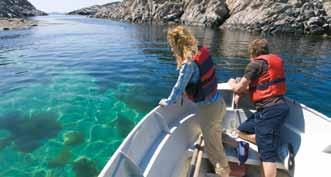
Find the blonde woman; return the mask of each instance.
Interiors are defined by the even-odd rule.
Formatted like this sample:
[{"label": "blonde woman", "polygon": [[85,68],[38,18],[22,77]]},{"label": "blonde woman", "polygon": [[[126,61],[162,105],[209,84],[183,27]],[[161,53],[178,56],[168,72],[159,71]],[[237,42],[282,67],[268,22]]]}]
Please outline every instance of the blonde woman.
[{"label": "blonde woman", "polygon": [[222,177],[228,177],[230,173],[230,170],[227,158],[224,152],[222,141],[222,134],[221,123],[225,114],[225,103],[219,91],[217,91],[217,81],[215,71],[215,67],[209,54],[208,49],[203,47],[198,49],[197,41],[191,33],[185,28],[181,26],[168,30],[167,39],[169,44],[176,58],[177,64],[177,69],[179,69],[179,74],[177,82],[173,88],[170,96],[166,99],[162,99],[159,103],[159,105],[164,106],[175,103],[178,98],[184,94],[194,102],[198,104],[199,122],[206,146],[206,151],[210,160],[214,166],[216,174]]}]

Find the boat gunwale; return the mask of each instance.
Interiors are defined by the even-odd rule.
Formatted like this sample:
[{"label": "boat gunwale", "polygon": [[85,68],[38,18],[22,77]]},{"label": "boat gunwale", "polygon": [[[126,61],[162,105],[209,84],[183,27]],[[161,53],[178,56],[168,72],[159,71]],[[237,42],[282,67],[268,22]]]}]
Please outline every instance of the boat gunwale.
[{"label": "boat gunwale", "polygon": [[157,106],[153,109],[142,118],[135,127],[134,127],[123,141],[121,144],[113,154],[109,160],[103,168],[98,177],[104,177],[107,171],[116,159],[120,154],[122,150],[127,143],[132,137],[136,131],[140,128],[143,123],[146,120],[151,117],[151,115],[161,107],[162,106]]}]

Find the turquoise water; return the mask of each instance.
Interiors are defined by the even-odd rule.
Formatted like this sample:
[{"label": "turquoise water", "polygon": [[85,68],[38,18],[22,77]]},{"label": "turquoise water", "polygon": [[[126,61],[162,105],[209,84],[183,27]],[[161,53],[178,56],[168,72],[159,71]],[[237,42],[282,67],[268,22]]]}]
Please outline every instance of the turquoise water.
[{"label": "turquoise water", "polygon": [[[0,161],[0,177],[26,177],[85,176],[75,172],[90,169],[85,174],[92,176],[102,169],[106,162],[135,124],[151,109],[157,105],[159,99],[167,96],[176,80],[176,65],[165,41],[167,27],[163,26],[138,25],[75,16],[51,16],[36,18],[43,21],[41,25],[32,29],[0,32]],[[331,116],[331,68],[331,40],[318,37],[264,36],[272,42],[272,49],[284,57],[286,64],[288,87],[288,96],[313,108],[328,116]],[[201,43],[210,47],[216,63],[220,82],[226,81],[231,77],[241,76],[247,61],[247,42],[259,36],[241,32],[223,32],[209,29],[191,28]]]}]

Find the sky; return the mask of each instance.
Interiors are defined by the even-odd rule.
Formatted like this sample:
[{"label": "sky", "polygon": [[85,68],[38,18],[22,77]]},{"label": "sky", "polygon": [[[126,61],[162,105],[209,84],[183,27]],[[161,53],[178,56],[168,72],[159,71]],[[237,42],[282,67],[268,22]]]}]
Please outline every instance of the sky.
[{"label": "sky", "polygon": [[112,2],[118,1],[120,0],[28,0],[29,2],[33,4],[36,8],[45,12],[68,12],[74,10],[80,9],[81,8],[90,6],[95,5],[100,5]]}]

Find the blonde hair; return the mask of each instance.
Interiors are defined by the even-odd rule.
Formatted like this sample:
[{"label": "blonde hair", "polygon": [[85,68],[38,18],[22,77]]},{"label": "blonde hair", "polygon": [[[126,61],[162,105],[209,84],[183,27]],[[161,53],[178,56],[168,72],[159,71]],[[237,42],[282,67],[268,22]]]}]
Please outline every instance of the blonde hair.
[{"label": "blonde hair", "polygon": [[177,66],[177,68],[180,68],[182,64],[183,64],[185,60],[192,60],[192,56],[198,53],[198,50],[197,41],[190,31],[182,26],[178,26],[168,30],[167,39],[170,46],[171,47],[176,58]]}]

